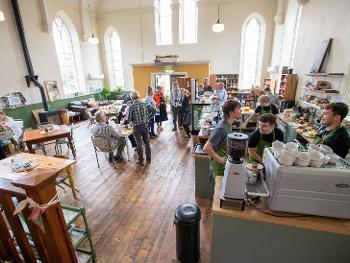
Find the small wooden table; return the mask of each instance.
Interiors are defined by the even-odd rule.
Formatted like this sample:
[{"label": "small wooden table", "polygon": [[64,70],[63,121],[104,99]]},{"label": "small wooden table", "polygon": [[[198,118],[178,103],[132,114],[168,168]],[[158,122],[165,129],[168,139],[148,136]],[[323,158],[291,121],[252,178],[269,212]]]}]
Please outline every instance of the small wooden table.
[{"label": "small wooden table", "polygon": [[[0,160],[0,180],[12,181],[25,180],[30,180],[34,177],[41,173],[43,174],[62,173],[67,173],[70,185],[72,192],[74,198],[77,199],[77,194],[75,189],[75,185],[73,176],[72,165],[76,163],[76,160],[45,156],[46,155],[38,155],[26,153],[18,153],[20,154],[13,155],[2,160]],[[34,164],[40,164],[32,169],[28,171],[22,172],[13,172],[11,168],[11,160],[15,158],[21,158]]]},{"label": "small wooden table", "polygon": [[72,151],[72,153],[74,157],[75,160],[76,158],[76,150],[73,142],[73,138],[72,138],[70,129],[65,125],[60,125],[58,126],[54,126],[57,127],[53,130],[48,132],[43,131],[39,129],[29,129],[25,130],[23,136],[23,140],[26,144],[30,152],[31,153],[35,153],[35,152],[32,147],[33,144],[38,144],[59,139],[62,138],[66,138],[68,139],[68,143]]}]

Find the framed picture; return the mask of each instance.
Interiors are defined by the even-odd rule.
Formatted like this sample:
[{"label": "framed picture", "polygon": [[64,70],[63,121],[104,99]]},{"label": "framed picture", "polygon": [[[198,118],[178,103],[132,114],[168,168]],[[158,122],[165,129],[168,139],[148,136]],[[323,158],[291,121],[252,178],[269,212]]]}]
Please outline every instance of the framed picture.
[{"label": "framed picture", "polygon": [[60,92],[57,83],[57,81],[44,81],[45,86],[46,90],[47,96],[50,102],[54,101],[61,98]]},{"label": "framed picture", "polygon": [[14,93],[10,93],[0,98],[0,107],[1,109],[8,108],[14,108],[24,106],[26,102],[26,100],[21,92],[12,92]]}]

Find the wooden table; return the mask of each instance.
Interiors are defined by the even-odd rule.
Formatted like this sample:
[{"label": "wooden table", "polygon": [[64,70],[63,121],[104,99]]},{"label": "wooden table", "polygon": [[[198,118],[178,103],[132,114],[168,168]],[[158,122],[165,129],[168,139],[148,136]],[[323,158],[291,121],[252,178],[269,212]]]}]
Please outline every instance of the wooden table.
[{"label": "wooden table", "polygon": [[[54,173],[58,174],[63,173],[67,173],[70,185],[72,192],[74,198],[77,199],[77,194],[75,189],[75,185],[73,176],[72,165],[76,163],[76,160],[45,156],[46,155],[38,155],[26,153],[18,153],[20,154],[13,155],[2,160],[0,160],[0,180],[12,181],[16,181],[20,180],[22,181],[31,180],[34,176],[38,176],[39,173],[46,174],[50,174]],[[40,164],[34,168],[25,172],[13,172],[11,168],[11,160],[17,158],[21,158],[31,162],[35,165],[36,164]]]},{"label": "wooden table", "polygon": [[73,138],[72,138],[70,129],[65,125],[54,126],[57,128],[53,130],[48,132],[38,129],[29,129],[25,130],[23,136],[23,140],[26,144],[30,152],[31,153],[35,153],[35,152],[32,147],[33,144],[38,144],[63,138],[67,138],[68,139],[68,143],[72,151],[72,153],[74,157],[75,160],[76,158],[76,150],[73,142]]},{"label": "wooden table", "polygon": [[222,263],[229,262],[292,263],[296,262],[303,263],[327,263],[331,262],[344,263],[348,263],[350,258],[350,251],[348,248],[350,241],[350,220],[346,220],[340,219],[284,213],[275,212],[268,209],[264,202],[256,203],[256,208],[252,206],[247,207],[242,211],[220,208],[220,188],[222,177],[216,177],[215,188],[212,210],[213,217],[212,240],[212,262],[218,262]]}]

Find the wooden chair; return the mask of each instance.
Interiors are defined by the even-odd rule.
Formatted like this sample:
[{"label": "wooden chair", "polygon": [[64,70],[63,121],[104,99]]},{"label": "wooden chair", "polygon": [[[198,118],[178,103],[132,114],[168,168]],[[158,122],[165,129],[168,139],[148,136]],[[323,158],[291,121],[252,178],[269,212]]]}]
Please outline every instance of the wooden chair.
[{"label": "wooden chair", "polygon": [[[55,143],[55,154],[58,155],[62,155],[62,145],[66,145],[67,147],[67,154],[70,148],[71,150],[68,139],[66,138],[59,138],[61,139],[57,139]],[[74,144],[73,135],[73,130],[74,128],[73,123],[70,127],[70,132],[72,140],[73,145]]]},{"label": "wooden chair", "polygon": [[[114,153],[117,148],[118,147],[113,148],[109,139],[104,137],[98,136],[91,136],[92,143],[94,147],[96,159],[98,166],[99,169],[101,170],[100,166],[97,152],[102,152],[109,155]],[[113,162],[114,165],[115,163],[114,158],[112,158]]]},{"label": "wooden chair", "polygon": [[[67,186],[71,188],[74,197],[76,200],[76,196],[74,196],[74,190],[79,193],[80,193],[74,186],[74,185],[72,182],[73,178],[72,177],[72,172],[67,170],[64,170],[60,172],[56,178],[56,186],[60,187],[61,188],[65,191],[64,185],[65,186]],[[66,159],[68,159],[68,157],[63,155],[54,155],[54,157]],[[68,179],[68,183],[67,181]]]}]

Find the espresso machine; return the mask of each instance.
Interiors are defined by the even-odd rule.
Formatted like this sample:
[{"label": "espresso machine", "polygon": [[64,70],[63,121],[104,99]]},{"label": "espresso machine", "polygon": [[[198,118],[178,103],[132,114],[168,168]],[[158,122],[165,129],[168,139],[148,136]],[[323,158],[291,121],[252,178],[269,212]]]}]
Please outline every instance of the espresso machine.
[{"label": "espresso machine", "polygon": [[[244,210],[244,201],[250,197],[266,197],[270,194],[262,177],[262,166],[263,165],[257,164],[248,164],[242,159],[246,155],[248,144],[248,137],[246,134],[234,132],[229,134],[227,140],[227,145],[228,157],[225,165],[224,176],[221,183],[220,202],[220,207],[226,207],[240,210]],[[246,167],[250,167],[250,170]],[[261,166],[258,170],[259,165]]]}]

